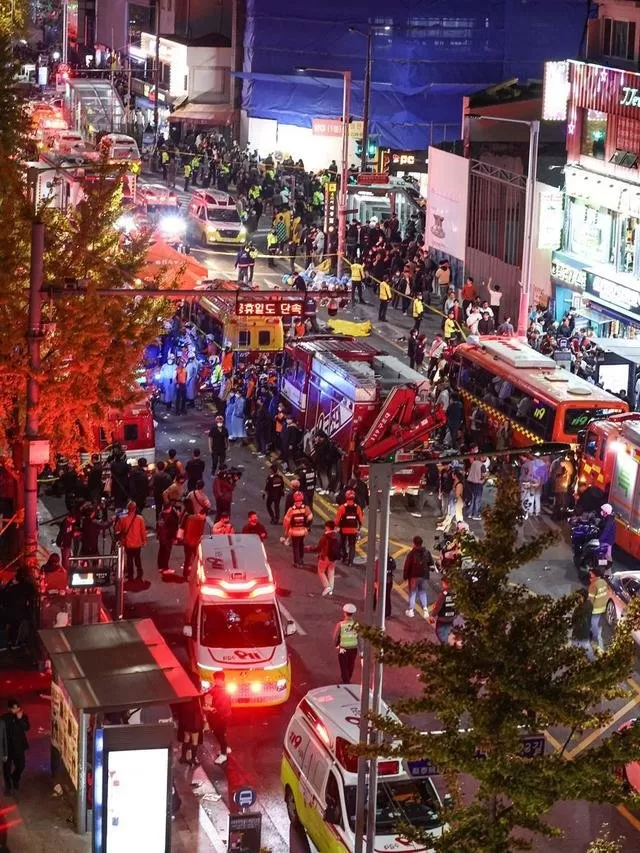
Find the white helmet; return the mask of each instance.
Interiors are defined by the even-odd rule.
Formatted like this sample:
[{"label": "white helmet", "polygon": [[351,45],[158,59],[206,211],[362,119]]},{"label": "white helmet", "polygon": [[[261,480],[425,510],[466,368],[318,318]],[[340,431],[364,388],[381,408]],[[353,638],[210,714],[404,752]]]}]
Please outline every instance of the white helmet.
[{"label": "white helmet", "polygon": [[601,506],[601,515],[604,517],[611,515],[613,511],[613,507],[608,503],[606,503]]}]

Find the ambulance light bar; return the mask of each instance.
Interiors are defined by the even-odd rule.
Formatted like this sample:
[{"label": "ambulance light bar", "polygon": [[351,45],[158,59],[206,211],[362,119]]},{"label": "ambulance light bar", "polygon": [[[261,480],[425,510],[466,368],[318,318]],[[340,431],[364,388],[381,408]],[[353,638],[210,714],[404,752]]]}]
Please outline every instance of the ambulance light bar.
[{"label": "ambulance light bar", "polygon": [[[269,583],[256,586],[257,581],[251,581],[249,587],[245,584],[233,585],[235,584],[227,584],[227,589],[222,589],[221,586],[203,585],[201,588],[201,593],[206,596],[212,596],[220,598],[254,598],[265,595],[270,595],[275,593],[275,583]],[[225,583],[221,581],[221,585]]]}]

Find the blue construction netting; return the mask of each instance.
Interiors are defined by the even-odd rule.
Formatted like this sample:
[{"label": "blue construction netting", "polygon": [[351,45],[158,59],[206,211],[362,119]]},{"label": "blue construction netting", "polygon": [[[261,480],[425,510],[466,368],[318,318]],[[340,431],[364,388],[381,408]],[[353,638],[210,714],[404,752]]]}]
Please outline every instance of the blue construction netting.
[{"label": "blue construction netting", "polygon": [[395,4],[380,0],[325,0],[321,4],[289,6],[275,0],[248,0],[244,43],[243,106],[251,116],[308,127],[314,117],[339,117],[342,109],[342,80],[296,74],[296,67],[315,67],[352,71],[353,79],[351,113],[354,118],[362,117],[363,85],[366,39],[348,30],[351,25],[365,31],[370,24],[392,27],[387,33],[377,28],[373,40],[373,82],[371,104],[371,131],[383,146],[418,150],[445,137],[443,127],[460,125],[462,96],[511,78],[541,79],[544,60],[577,57],[589,4],[582,0],[403,0]]}]

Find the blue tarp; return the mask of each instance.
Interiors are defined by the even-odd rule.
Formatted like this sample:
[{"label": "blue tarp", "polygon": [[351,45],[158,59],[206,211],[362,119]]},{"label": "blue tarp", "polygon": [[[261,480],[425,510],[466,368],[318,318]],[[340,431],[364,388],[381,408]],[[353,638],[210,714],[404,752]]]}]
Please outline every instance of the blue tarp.
[{"label": "blue tarp", "polygon": [[381,0],[326,0],[321,4],[291,6],[275,0],[248,0],[245,32],[243,106],[251,116],[308,127],[314,117],[340,117],[342,108],[342,79],[295,75],[295,68],[309,66],[352,71],[353,79],[351,115],[361,119],[366,38],[348,31],[351,25],[365,31],[370,24],[393,27],[389,32],[377,31],[373,38],[373,81],[371,103],[371,132],[378,135],[380,146],[417,150],[443,138],[454,139],[460,126],[462,96],[510,78],[541,79],[544,60],[576,57],[584,25],[586,10],[585,0],[417,0],[401,4],[401,9]]}]

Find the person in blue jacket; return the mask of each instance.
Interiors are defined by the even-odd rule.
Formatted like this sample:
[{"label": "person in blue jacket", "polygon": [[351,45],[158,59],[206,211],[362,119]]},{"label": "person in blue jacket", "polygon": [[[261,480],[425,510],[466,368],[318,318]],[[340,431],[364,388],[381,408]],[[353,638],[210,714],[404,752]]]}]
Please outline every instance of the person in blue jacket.
[{"label": "person in blue jacket", "polygon": [[607,550],[606,557],[608,562],[612,562],[612,548],[615,541],[615,517],[611,504],[606,503],[601,506],[600,513],[601,517],[599,538],[602,546],[607,546]]}]

